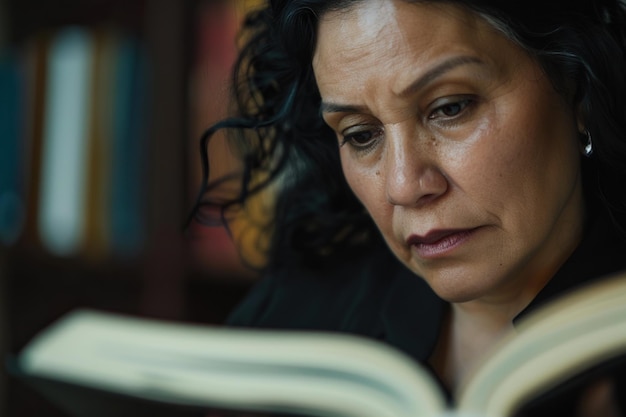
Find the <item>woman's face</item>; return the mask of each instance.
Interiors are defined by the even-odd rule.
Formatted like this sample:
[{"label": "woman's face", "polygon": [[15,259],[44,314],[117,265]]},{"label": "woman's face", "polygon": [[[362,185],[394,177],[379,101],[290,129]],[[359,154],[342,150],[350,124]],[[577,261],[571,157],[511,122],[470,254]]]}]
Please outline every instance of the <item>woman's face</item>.
[{"label": "woman's face", "polygon": [[523,297],[526,291],[536,292],[571,253],[581,236],[583,209],[579,164],[577,119],[573,107],[557,94],[535,60],[477,15],[448,4],[411,4],[398,0],[370,0],[343,11],[328,13],[321,18],[313,67],[322,98],[323,118],[337,134],[343,169],[349,185],[371,215],[392,251],[406,266],[425,279],[442,298],[455,302]]}]

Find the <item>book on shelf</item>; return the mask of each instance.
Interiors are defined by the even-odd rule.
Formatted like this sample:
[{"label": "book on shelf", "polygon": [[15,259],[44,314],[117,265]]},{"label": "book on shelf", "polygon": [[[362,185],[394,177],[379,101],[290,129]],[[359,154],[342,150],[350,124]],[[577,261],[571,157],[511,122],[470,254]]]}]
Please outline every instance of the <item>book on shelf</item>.
[{"label": "book on shelf", "polygon": [[36,242],[55,255],[80,255],[99,260],[111,254],[136,254],[143,243],[145,208],[144,204],[145,124],[147,81],[147,63],[139,41],[114,29],[94,29],[69,26],[34,36],[22,45],[24,87],[20,97],[24,102],[24,128],[19,137],[25,156],[23,160],[25,206],[23,238],[29,242]]},{"label": "book on shelf", "polygon": [[0,246],[13,244],[17,241],[22,231],[25,215],[25,207],[24,172],[21,167],[25,156],[25,149],[22,136],[24,109],[23,95],[24,85],[23,75],[20,70],[20,61],[16,53],[12,51],[4,51],[0,50]]},{"label": "book on shelf", "polygon": [[119,39],[115,51],[112,90],[112,102],[110,152],[109,200],[107,206],[111,251],[117,254],[128,256],[136,255],[145,243],[146,232],[145,217],[146,209],[146,172],[147,168],[146,149],[150,148],[146,133],[146,116],[150,91],[147,80],[148,64],[142,45],[138,39],[126,36]]},{"label": "book on shelf", "polygon": [[44,129],[44,120],[48,72],[47,67],[47,61],[52,40],[50,34],[44,34],[30,39],[22,46],[22,56],[24,81],[24,122],[23,141],[26,155],[23,160],[23,168],[25,183],[25,219],[22,236],[25,241],[40,244],[40,236],[38,228],[38,223],[40,204],[40,183],[43,157],[42,152]]},{"label": "book on shelf", "polygon": [[618,275],[566,295],[524,319],[512,334],[504,338],[453,395],[453,401],[449,401],[430,372],[402,353],[382,343],[354,336],[332,333],[238,329],[159,321],[87,310],[73,312],[41,333],[10,363],[10,371],[74,416],[214,416],[213,410],[228,410],[254,414],[353,417],[479,416],[508,417],[550,392],[564,387],[596,369],[623,363],[626,351],[626,275]]},{"label": "book on shelf", "polygon": [[116,33],[110,30],[91,30],[92,42],[92,72],[87,92],[90,103],[87,117],[89,121],[86,131],[86,137],[87,147],[85,160],[86,168],[86,196],[84,205],[85,217],[83,248],[85,255],[92,259],[101,259],[108,255],[110,244],[110,239],[107,204],[110,199],[111,144],[112,131],[113,93],[115,82],[113,75],[116,64],[116,52],[118,41]]},{"label": "book on shelf", "polygon": [[71,27],[61,31],[52,39],[47,64],[47,82],[45,96],[45,108],[42,147],[42,159],[38,221],[39,231],[42,243],[51,252],[60,255],[67,255],[77,252],[84,242],[85,224],[85,213],[88,142],[87,142],[90,102],[89,87],[91,83],[93,59],[93,40],[91,34],[83,29]]},{"label": "book on shelf", "polygon": [[143,243],[145,206],[143,205],[145,181],[145,114],[147,86],[145,81],[146,65],[143,50],[138,40],[109,29],[94,31],[93,74],[90,93],[91,106],[88,138],[86,219],[84,251],[87,256],[97,259],[111,254],[132,256],[138,253]]}]

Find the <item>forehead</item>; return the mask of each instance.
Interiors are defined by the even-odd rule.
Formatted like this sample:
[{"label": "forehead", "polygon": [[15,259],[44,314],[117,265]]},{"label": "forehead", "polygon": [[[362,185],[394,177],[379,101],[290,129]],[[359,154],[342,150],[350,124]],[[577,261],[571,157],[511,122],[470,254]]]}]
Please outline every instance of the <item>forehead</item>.
[{"label": "forehead", "polygon": [[487,61],[498,56],[506,60],[507,49],[514,49],[511,42],[478,15],[463,8],[447,3],[410,3],[400,0],[368,0],[358,3],[345,10],[329,12],[321,17],[318,30],[318,39],[313,60],[313,65],[318,81],[331,82],[341,82],[340,78],[349,75],[363,75],[375,66],[378,71],[387,68],[391,71],[409,62],[416,71],[423,65],[429,65],[430,61],[447,55],[470,54]]}]

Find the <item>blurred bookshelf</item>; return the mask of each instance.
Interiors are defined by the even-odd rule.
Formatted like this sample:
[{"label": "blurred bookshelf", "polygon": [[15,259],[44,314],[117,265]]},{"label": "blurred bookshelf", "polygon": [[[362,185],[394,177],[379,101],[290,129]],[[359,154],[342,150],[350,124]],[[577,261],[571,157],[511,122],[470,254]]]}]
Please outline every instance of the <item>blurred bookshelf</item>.
[{"label": "blurred bookshelf", "polygon": [[[176,320],[219,324],[255,280],[255,274],[241,264],[236,251],[224,229],[197,226],[186,232],[182,229],[200,184],[198,139],[203,129],[226,114],[229,70],[236,54],[235,34],[246,6],[233,0],[0,0],[0,340],[4,356],[18,351],[37,332],[69,310],[84,307]],[[51,417],[64,415],[4,374],[0,384],[0,415],[12,417],[45,415]],[[216,152],[228,152],[218,144]]]}]

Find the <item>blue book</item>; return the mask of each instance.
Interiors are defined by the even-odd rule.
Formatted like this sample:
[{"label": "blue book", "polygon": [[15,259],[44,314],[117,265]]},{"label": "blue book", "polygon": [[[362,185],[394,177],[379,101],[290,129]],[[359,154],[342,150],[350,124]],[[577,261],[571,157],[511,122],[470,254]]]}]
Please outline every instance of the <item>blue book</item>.
[{"label": "blue book", "polygon": [[22,128],[23,124],[24,96],[24,85],[18,61],[11,52],[0,53],[0,245],[10,245],[16,242],[22,230],[25,217],[23,161],[25,152]]},{"label": "blue book", "polygon": [[146,165],[145,127],[146,93],[145,77],[146,64],[141,46],[138,41],[130,38],[120,40],[114,79],[113,118],[113,134],[111,148],[110,207],[110,243],[114,253],[125,256],[133,256],[142,249],[145,237],[145,209],[146,192],[145,181]]}]

